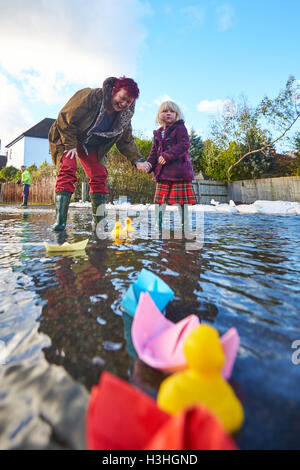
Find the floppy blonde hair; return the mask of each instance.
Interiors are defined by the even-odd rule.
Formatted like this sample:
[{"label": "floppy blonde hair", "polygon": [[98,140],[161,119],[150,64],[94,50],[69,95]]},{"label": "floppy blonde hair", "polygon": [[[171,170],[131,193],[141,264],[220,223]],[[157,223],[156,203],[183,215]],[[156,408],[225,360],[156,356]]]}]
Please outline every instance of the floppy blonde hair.
[{"label": "floppy blonde hair", "polygon": [[156,118],[156,122],[161,125],[163,124],[160,120],[160,118],[159,117],[161,112],[165,110],[169,110],[174,112],[176,113],[176,117],[175,122],[179,120],[183,120],[184,118],[182,113],[180,109],[177,104],[171,101],[164,101],[160,106],[157,112]]}]

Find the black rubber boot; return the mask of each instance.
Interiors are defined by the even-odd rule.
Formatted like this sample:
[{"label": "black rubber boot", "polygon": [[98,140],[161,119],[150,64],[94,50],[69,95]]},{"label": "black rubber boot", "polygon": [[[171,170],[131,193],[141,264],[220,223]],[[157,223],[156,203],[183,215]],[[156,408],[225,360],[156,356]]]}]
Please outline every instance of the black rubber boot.
[{"label": "black rubber boot", "polygon": [[96,230],[97,224],[106,217],[105,210],[106,195],[101,193],[90,193],[90,197],[92,205],[93,226],[93,230]]},{"label": "black rubber boot", "polygon": [[182,229],[184,232],[185,224],[185,205],[181,205],[181,219]]},{"label": "black rubber boot", "polygon": [[166,208],[166,206],[165,204],[161,205],[159,204],[155,204],[155,215],[156,223],[160,231],[162,229],[162,225],[164,213]]},{"label": "black rubber boot", "polygon": [[65,230],[57,232],[54,236],[54,239],[57,245],[61,245],[66,242],[67,234]]},{"label": "black rubber boot", "polygon": [[70,202],[72,195],[72,193],[64,191],[58,191],[55,196],[56,214],[55,222],[53,226],[54,231],[61,231],[65,230],[67,218],[68,210]]},{"label": "black rubber boot", "polygon": [[27,195],[23,197],[23,205],[22,203],[21,207],[27,207],[28,195]]},{"label": "black rubber boot", "polygon": [[25,195],[23,191],[23,195],[23,204],[22,202],[21,207],[27,207],[28,197],[28,190],[26,194]]}]

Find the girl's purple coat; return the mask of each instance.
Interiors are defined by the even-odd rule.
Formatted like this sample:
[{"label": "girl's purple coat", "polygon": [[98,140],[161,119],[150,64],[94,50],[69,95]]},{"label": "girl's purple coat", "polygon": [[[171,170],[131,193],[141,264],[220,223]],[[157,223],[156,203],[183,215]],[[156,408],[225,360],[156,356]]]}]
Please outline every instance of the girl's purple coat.
[{"label": "girl's purple coat", "polygon": [[[166,127],[164,137],[161,136],[162,127],[154,132],[154,138],[152,148],[149,156],[147,162],[151,163],[156,181],[192,181],[194,177],[193,167],[191,163],[188,151],[190,144],[188,133],[183,120],[179,120],[170,126]],[[165,165],[158,164],[158,158],[162,155],[166,161]]]}]

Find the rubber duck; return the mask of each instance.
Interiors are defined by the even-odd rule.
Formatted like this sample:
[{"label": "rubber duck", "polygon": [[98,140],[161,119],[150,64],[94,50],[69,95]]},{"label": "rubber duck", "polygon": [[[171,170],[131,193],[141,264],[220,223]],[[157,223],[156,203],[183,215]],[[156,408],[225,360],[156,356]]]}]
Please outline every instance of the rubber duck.
[{"label": "rubber duck", "polygon": [[163,381],[160,387],[157,398],[158,406],[167,413],[174,414],[186,409],[200,404],[204,405],[218,416],[225,429],[231,433],[237,431],[242,425],[244,418],[243,408],[232,388],[221,375],[221,371],[225,361],[225,355],[219,337],[217,330],[211,326],[202,324],[194,329],[186,340],[184,347],[184,352],[188,365],[188,369],[183,372],[176,373]]},{"label": "rubber duck", "polygon": [[126,233],[131,233],[135,231],[135,229],[131,226],[132,222],[130,218],[128,217],[127,216],[124,223],[125,225],[123,231]]},{"label": "rubber duck", "polygon": [[121,222],[117,221],[115,224],[114,228],[111,233],[112,238],[117,239],[123,239],[124,237],[123,229],[122,224]]}]

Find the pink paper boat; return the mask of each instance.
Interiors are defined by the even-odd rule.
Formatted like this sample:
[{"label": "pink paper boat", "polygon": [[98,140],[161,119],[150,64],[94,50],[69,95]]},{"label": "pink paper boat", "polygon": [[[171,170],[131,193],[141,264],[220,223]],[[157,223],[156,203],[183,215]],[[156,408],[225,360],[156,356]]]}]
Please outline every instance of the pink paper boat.
[{"label": "pink paper boat", "polygon": [[[176,323],[171,322],[159,311],[148,292],[141,293],[138,304],[135,316],[133,320],[131,333],[134,346],[139,357],[142,361],[154,368],[164,370],[165,372],[172,373],[186,369],[187,365],[183,350],[185,341],[194,328],[198,326],[200,322],[197,316],[191,315]],[[225,364],[222,370],[222,374],[225,380],[230,378],[239,345],[239,338],[236,328],[231,328],[220,338],[226,358]]]},{"label": "pink paper boat", "polygon": [[185,318],[176,324],[167,319],[158,309],[148,292],[141,293],[132,326],[132,340],[137,353],[140,358],[151,367],[164,370],[168,372],[174,372],[186,368],[186,360],[183,351],[183,346],[187,337],[195,327],[199,325],[199,320],[197,316],[191,315]]},{"label": "pink paper boat", "polygon": [[226,361],[223,367],[221,372],[224,379],[228,380],[231,376],[234,364],[239,347],[240,343],[240,339],[236,328],[232,327],[220,338],[226,358]]}]

